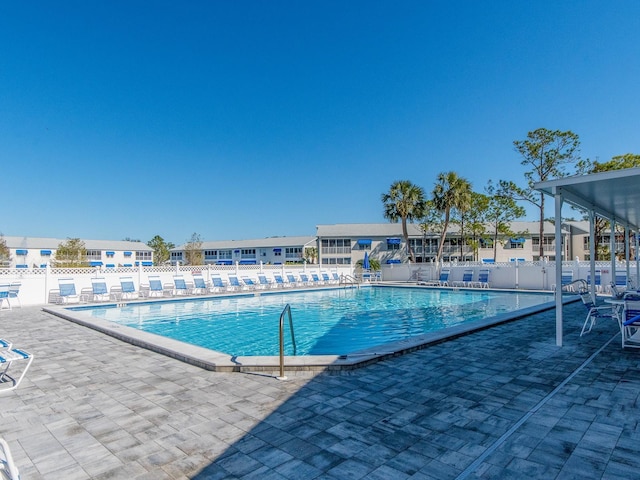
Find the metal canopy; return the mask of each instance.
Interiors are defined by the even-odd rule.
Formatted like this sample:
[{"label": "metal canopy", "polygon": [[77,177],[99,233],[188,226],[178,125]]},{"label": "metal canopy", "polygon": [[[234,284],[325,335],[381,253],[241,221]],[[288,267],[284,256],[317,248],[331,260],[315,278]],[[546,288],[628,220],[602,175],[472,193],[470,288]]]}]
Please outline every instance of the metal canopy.
[{"label": "metal canopy", "polygon": [[533,188],[551,196],[560,195],[564,201],[582,209],[591,210],[601,216],[612,219],[617,223],[625,225],[634,230],[638,230],[640,225],[640,168],[626,169],[562,178],[536,183]]},{"label": "metal canopy", "polygon": [[[591,256],[590,265],[591,278],[594,278],[595,270],[593,224],[594,214],[607,218],[614,224],[623,224],[626,233],[631,229],[637,232],[640,224],[640,168],[633,168],[576,176],[535,183],[534,188],[544,194],[553,196],[555,201],[555,225],[556,259],[561,259],[561,213],[563,201],[589,212]],[[556,294],[556,345],[562,346],[563,328],[563,306],[561,289],[557,289]],[[555,261],[555,268],[556,285],[561,285],[562,261]],[[612,275],[615,274],[615,252],[611,249]],[[640,264],[636,258],[636,267],[640,274]],[[591,285],[592,295],[595,295],[594,287]],[[628,273],[629,267],[629,261],[626,266]]]}]

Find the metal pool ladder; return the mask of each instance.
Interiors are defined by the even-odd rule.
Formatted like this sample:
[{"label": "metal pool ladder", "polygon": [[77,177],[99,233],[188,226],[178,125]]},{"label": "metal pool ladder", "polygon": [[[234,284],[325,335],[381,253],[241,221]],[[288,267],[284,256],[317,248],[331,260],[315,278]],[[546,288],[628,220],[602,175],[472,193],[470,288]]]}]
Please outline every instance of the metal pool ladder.
[{"label": "metal pool ladder", "polygon": [[284,321],[285,313],[288,314],[289,324],[291,334],[293,349],[293,354],[296,355],[297,351],[291,312],[290,304],[287,304],[283,310],[280,316],[279,321],[279,348],[280,370],[280,374],[277,378],[281,380],[286,380],[287,377],[284,374]]}]

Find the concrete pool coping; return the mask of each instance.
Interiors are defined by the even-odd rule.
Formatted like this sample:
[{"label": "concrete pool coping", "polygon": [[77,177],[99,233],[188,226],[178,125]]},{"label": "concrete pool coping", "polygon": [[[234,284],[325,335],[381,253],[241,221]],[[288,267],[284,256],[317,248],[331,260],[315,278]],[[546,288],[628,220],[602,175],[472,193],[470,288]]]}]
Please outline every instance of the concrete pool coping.
[{"label": "concrete pool coping", "polygon": [[[274,372],[280,370],[280,356],[235,356],[201,347],[90,316],[82,312],[82,307],[117,306],[127,304],[198,300],[217,298],[245,296],[254,296],[252,291],[233,294],[163,298],[153,299],[146,298],[116,302],[93,303],[88,305],[45,306],[43,311],[95,330],[130,344],[147,349],[207,370],[223,372]],[[551,309],[555,308],[555,302],[551,301],[515,311],[447,328],[441,331],[421,335],[344,355],[328,355],[284,356],[284,371],[318,371],[347,370],[362,367],[387,358],[406,354],[445,341]],[[471,289],[439,287],[444,290],[496,291],[500,292],[548,294],[551,292],[527,290],[513,290]],[[376,287],[400,287],[404,288],[433,289],[433,287],[414,284],[405,284],[390,283],[376,285]],[[563,304],[579,300],[578,295],[564,296]],[[309,291],[311,289],[289,289],[286,293]],[[263,290],[255,294],[265,294]]]}]

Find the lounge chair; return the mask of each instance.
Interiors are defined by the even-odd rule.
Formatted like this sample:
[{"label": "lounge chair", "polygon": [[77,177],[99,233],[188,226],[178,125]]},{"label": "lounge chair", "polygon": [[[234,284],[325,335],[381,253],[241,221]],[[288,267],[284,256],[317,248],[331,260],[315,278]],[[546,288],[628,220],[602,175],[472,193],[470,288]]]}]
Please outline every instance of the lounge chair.
[{"label": "lounge chair", "polygon": [[450,275],[450,269],[442,269],[438,280],[438,286],[448,286],[449,284],[448,280]]},{"label": "lounge chair", "polygon": [[[34,358],[31,354],[23,350],[14,348],[0,350],[0,368],[4,368],[0,374],[0,393],[16,390],[26,374]],[[22,362],[26,362],[23,367],[20,375],[17,379],[9,374],[9,370],[15,362],[19,364]],[[8,387],[4,385],[11,385]]]},{"label": "lounge chair", "polygon": [[18,305],[21,309],[21,302],[19,296],[19,292],[21,284],[20,282],[12,282],[9,286],[8,297],[8,302],[11,304],[14,300]]},{"label": "lounge chair", "polygon": [[20,480],[20,475],[19,470],[14,461],[8,444],[4,439],[0,438],[0,475],[3,479],[10,480]]},{"label": "lounge chair", "polygon": [[[573,271],[569,270],[563,270],[561,274],[561,287],[562,291],[569,292],[574,292],[574,286],[572,285],[573,279]],[[552,286],[552,290],[555,291],[557,286],[554,283]]]},{"label": "lounge chair", "polygon": [[302,285],[307,286],[308,286],[312,283],[309,278],[307,274],[302,273],[302,274],[299,275],[300,279]]},{"label": "lounge chair", "polygon": [[[596,292],[601,292],[602,290],[601,277],[601,270],[597,270],[596,269],[594,278],[595,278],[594,286]],[[587,275],[587,283],[590,287],[591,283],[591,275],[589,272]]]},{"label": "lounge chair", "polygon": [[326,272],[322,272],[321,275],[324,282],[324,283],[328,285],[333,283],[333,282],[330,277]]},{"label": "lounge chair", "polygon": [[6,309],[11,310],[11,305],[9,301],[9,284],[0,284],[0,310],[2,310],[5,302],[7,306]]},{"label": "lounge chair", "polygon": [[302,284],[292,273],[288,273],[286,274],[287,282],[293,287],[301,286]]},{"label": "lounge chair", "polygon": [[149,297],[155,296],[159,297],[168,296],[172,296],[172,288],[167,289],[163,285],[161,281],[159,276],[148,276],[149,284]]},{"label": "lounge chair", "polygon": [[212,288],[208,287],[206,282],[202,274],[193,274],[194,285],[193,292],[195,294],[199,294],[212,293]]},{"label": "lounge chair", "polygon": [[332,273],[333,281],[335,284],[339,284],[340,282],[340,276],[335,272]]},{"label": "lounge chair", "polygon": [[188,287],[184,278],[184,276],[180,275],[174,275],[173,279],[174,283],[173,294],[176,295],[188,295],[192,292]]},{"label": "lounge chair", "polygon": [[454,281],[452,283],[453,286],[459,286],[466,287],[470,285],[472,281],[473,275],[473,270],[464,270],[462,280]]},{"label": "lounge chair", "polygon": [[276,284],[277,288],[278,287],[286,288],[291,286],[289,282],[285,282],[282,276],[278,274],[274,274],[274,280]]},{"label": "lounge chair", "polygon": [[258,281],[260,286],[265,289],[277,287],[277,285],[273,282],[268,279],[265,274],[259,274],[258,277]]},{"label": "lounge chair", "polygon": [[626,294],[624,298],[624,307],[622,317],[618,318],[621,331],[621,341],[623,349],[627,347],[634,348],[640,348],[640,296],[632,294]]},{"label": "lounge chair", "polygon": [[488,288],[489,286],[489,280],[490,270],[488,269],[481,269],[478,273],[478,279],[475,281],[470,282],[470,286],[480,288]]},{"label": "lounge chair", "polygon": [[252,290],[257,288],[257,285],[254,280],[247,276],[242,276],[241,279],[244,284],[246,290],[247,289],[248,289]]},{"label": "lounge chair", "polygon": [[585,333],[589,333],[595,324],[598,318],[617,318],[614,311],[614,307],[611,305],[602,305],[598,306],[595,300],[589,292],[582,292],[580,295],[582,301],[588,312],[580,334],[582,337]]},{"label": "lounge chair", "polygon": [[75,284],[72,278],[62,278],[58,280],[59,288],[59,302],[64,304],[71,303],[78,303],[80,300],[80,298],[76,292]]},{"label": "lounge chair", "polygon": [[220,276],[215,275],[211,277],[212,285],[212,293],[225,291],[227,290],[227,286],[224,282]]},{"label": "lounge chair", "polygon": [[236,275],[228,275],[228,279],[229,281],[227,289],[230,290],[235,291],[242,290],[246,288],[246,286],[240,283]]},{"label": "lounge chair", "polygon": [[321,279],[320,279],[319,275],[315,273],[313,273],[311,274],[312,282],[314,285],[323,285],[326,283]]},{"label": "lounge chair", "polygon": [[135,285],[132,277],[120,277],[121,293],[121,298],[126,299],[133,299],[138,298],[138,294],[135,289]]},{"label": "lounge chair", "polygon": [[110,298],[105,279],[103,278],[92,278],[91,281],[92,286],[91,296],[91,300],[95,302],[104,301],[108,301]]}]

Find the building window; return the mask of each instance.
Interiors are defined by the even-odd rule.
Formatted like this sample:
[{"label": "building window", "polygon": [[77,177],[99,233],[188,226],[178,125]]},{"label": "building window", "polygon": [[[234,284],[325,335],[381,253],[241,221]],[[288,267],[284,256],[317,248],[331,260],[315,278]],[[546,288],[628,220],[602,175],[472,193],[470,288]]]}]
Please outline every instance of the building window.
[{"label": "building window", "polygon": [[322,249],[321,254],[340,254],[351,253],[352,248],[350,239],[323,239],[321,247]]},{"label": "building window", "polygon": [[491,238],[480,238],[480,248],[492,249],[494,244],[494,240]]},{"label": "building window", "polygon": [[241,252],[241,258],[248,258],[255,259],[256,257],[256,250],[254,249],[242,249]]},{"label": "building window", "polygon": [[285,257],[288,258],[294,258],[298,259],[302,257],[302,247],[289,247],[285,248]]},{"label": "building window", "polygon": [[400,250],[401,239],[399,238],[387,238],[387,250],[391,251]]},{"label": "building window", "polygon": [[87,250],[86,252],[86,256],[87,260],[92,260],[97,261],[101,260],[102,251],[98,250]]},{"label": "building window", "polygon": [[219,250],[218,253],[218,258],[221,259],[232,259],[232,250]]},{"label": "building window", "polygon": [[151,260],[152,258],[152,252],[150,251],[136,251],[135,254],[136,256],[136,260]]},{"label": "building window", "polygon": [[338,258],[333,257],[331,258],[323,258],[322,260],[322,264],[325,265],[350,265],[351,263],[351,259],[350,257]]},{"label": "building window", "polygon": [[183,256],[183,252],[171,252],[171,260],[174,261],[181,261]]}]

